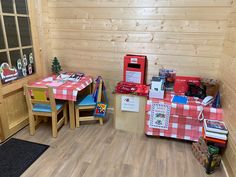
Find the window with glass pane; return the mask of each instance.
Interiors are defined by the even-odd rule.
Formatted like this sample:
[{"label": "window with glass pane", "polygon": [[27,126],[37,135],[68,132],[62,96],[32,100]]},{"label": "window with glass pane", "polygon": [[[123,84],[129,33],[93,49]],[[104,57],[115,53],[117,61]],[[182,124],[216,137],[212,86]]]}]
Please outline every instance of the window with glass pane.
[{"label": "window with glass pane", "polygon": [[[18,78],[33,74],[35,71],[35,62],[34,58],[32,42],[30,25],[30,21],[29,17],[28,12],[27,0],[0,0],[1,5],[0,8],[0,67],[4,63],[9,63],[4,65],[4,77],[8,72]],[[8,67],[10,69],[5,69]],[[0,71],[1,73],[1,68]]]},{"label": "window with glass pane", "polygon": [[34,63],[33,49],[31,48],[27,48],[29,49],[23,49],[23,55],[26,55],[28,60],[28,63]]},{"label": "window with glass pane", "polygon": [[27,6],[27,2],[24,0],[17,0],[15,1],[16,5],[16,10],[18,14],[28,14]]},{"label": "window with glass pane", "polygon": [[29,18],[27,17],[18,17],[19,28],[21,39],[21,45],[23,46],[27,46],[32,45],[31,40],[30,33],[30,29]]},{"label": "window with glass pane", "polygon": [[[20,77],[24,76],[22,70],[26,68],[26,67],[23,66],[23,60],[20,53],[20,50],[16,50],[14,51],[10,51],[10,55],[12,67],[13,68],[17,69],[17,70],[19,77]],[[25,66],[27,66],[27,63],[25,63]]]},{"label": "window with glass pane", "polygon": [[8,62],[7,53],[5,52],[0,52],[0,67],[1,65],[1,64],[6,62],[7,64]]},{"label": "window with glass pane", "polygon": [[13,5],[13,1],[11,0],[1,0],[2,8],[3,13],[14,13]]},{"label": "window with glass pane", "polygon": [[8,47],[11,48],[19,47],[18,39],[17,34],[16,24],[15,17],[13,16],[4,16],[4,20],[6,32],[8,44]]},{"label": "window with glass pane", "polygon": [[27,59],[27,74],[30,75],[34,73],[35,71],[35,62],[34,58],[33,49],[31,48],[27,48],[29,49],[23,49],[23,59]]},{"label": "window with glass pane", "polygon": [[0,49],[5,49],[5,44],[4,39],[2,26],[1,22],[1,18],[0,20]]},{"label": "window with glass pane", "polygon": [[18,68],[17,67],[17,63],[18,59],[22,59],[21,58],[20,50],[16,50],[14,51],[10,51],[10,55],[12,67]]}]

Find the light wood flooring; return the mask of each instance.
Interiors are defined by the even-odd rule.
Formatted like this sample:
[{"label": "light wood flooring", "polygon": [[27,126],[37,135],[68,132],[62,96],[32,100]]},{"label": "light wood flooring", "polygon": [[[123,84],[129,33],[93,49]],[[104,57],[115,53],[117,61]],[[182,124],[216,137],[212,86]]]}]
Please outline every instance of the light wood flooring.
[{"label": "light wood flooring", "polygon": [[[151,138],[147,137],[143,134],[137,134],[116,130],[112,126],[112,119],[102,126],[98,124],[88,125],[83,125],[79,128],[72,130],[68,126],[63,126],[59,133],[57,138],[51,138],[51,128],[49,124],[45,124],[40,125],[36,132],[35,136],[30,136],[29,131],[27,126],[13,137],[26,140],[50,145],[49,149],[33,164],[27,170],[22,176],[25,177],[203,177],[207,176],[203,168],[197,161],[192,154],[191,149],[191,143],[184,142],[171,139],[159,138]],[[226,176],[222,168],[215,173],[210,176],[212,177],[224,177]]]}]

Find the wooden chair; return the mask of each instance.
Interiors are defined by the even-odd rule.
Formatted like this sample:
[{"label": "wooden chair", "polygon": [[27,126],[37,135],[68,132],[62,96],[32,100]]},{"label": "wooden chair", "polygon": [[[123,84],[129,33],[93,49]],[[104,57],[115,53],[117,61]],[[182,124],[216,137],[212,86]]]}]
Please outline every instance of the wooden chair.
[{"label": "wooden chair", "polygon": [[[96,104],[96,103],[101,102],[102,97],[102,93],[103,81],[101,78],[98,78],[97,81],[98,86],[96,87],[94,92],[93,94],[90,94],[84,97],[79,99],[75,104],[76,123],[76,127],[79,127],[81,121],[88,121],[99,120],[99,121],[102,126],[103,122],[103,118],[99,118],[92,116],[94,115],[88,116],[82,116],[80,115],[80,111],[94,111]],[[96,95],[96,99],[94,96],[94,95]],[[98,93],[96,94],[95,93],[96,91]]]},{"label": "wooden chair", "polygon": [[[38,116],[42,116],[51,117],[52,125],[52,135],[55,139],[56,136],[57,138],[58,130],[63,124],[67,124],[67,103],[65,102],[56,102],[54,97],[53,90],[52,88],[48,87],[43,87],[45,88],[39,87],[33,87],[26,85],[24,87],[28,108],[29,116],[29,120],[30,134],[33,135],[35,134],[35,127],[38,120]],[[63,116],[59,121],[58,119],[58,115],[62,110],[63,112]]]}]

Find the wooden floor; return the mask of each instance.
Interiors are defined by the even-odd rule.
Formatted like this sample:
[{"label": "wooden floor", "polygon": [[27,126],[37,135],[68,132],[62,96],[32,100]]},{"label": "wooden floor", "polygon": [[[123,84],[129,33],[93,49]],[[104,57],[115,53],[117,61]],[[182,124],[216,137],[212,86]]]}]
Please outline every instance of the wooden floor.
[{"label": "wooden floor", "polygon": [[[144,135],[140,135],[117,130],[113,129],[111,119],[103,127],[97,124],[91,125],[84,125],[74,130],[70,130],[68,126],[65,126],[59,131],[58,138],[51,138],[51,129],[49,124],[42,124],[36,131],[36,136],[29,136],[28,126],[16,134],[14,137],[26,140],[50,145],[50,148],[21,176],[26,177],[99,177],[203,177],[207,176],[204,171],[192,154],[191,149],[191,144],[189,143],[169,139],[157,138],[149,138]],[[210,177],[224,177],[226,176],[222,168]]]}]

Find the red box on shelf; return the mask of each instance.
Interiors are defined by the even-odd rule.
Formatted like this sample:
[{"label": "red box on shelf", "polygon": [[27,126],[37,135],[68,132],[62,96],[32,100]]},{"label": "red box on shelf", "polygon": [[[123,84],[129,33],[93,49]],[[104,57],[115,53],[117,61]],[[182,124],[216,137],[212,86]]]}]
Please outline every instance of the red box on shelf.
[{"label": "red box on shelf", "polygon": [[124,67],[123,80],[124,82],[128,82],[140,84],[146,84],[146,74],[147,58],[146,56],[138,55],[126,55],[124,58]]},{"label": "red box on shelf", "polygon": [[184,76],[176,76],[175,80],[174,89],[175,94],[183,94],[188,91],[188,84],[186,83],[190,82],[196,84],[196,86],[200,86],[201,85],[200,81],[201,81],[200,77],[196,77]]}]

